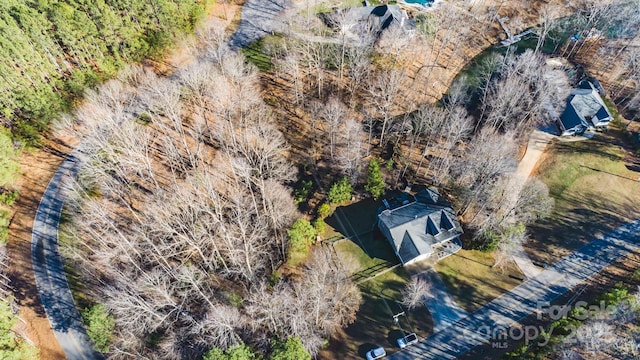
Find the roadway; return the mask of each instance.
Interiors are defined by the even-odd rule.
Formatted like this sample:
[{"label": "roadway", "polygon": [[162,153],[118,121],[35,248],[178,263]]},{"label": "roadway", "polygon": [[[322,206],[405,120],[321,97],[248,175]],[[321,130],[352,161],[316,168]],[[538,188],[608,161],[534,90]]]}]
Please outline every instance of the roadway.
[{"label": "roadway", "polygon": [[65,179],[77,172],[79,166],[73,152],[63,163],[54,175],[44,193],[37,210],[33,226],[32,237],[32,259],[36,282],[40,298],[54,333],[68,360],[79,360],[102,359],[102,355],[93,350],[93,344],[87,335],[67,281],[61,257],[58,251],[58,228],[65,197],[63,185]]},{"label": "roadway", "polygon": [[390,360],[429,359],[455,359],[477,346],[492,341],[491,332],[507,329],[519,321],[540,309],[540,303],[551,302],[597,273],[616,260],[638,249],[640,242],[640,219],[623,226],[584,246],[539,274],[499,297],[465,318],[425,339],[419,343],[389,356]]}]

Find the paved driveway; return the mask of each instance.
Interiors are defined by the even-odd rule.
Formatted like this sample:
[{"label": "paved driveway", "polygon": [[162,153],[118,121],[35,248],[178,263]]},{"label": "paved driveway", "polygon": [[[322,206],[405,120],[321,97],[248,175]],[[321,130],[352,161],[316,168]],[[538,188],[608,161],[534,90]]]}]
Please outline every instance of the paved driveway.
[{"label": "paved driveway", "polygon": [[426,283],[430,285],[430,290],[431,296],[427,296],[424,301],[425,306],[427,307],[432,317],[434,330],[436,332],[442,330],[468,315],[468,313],[459,307],[448,291],[438,274],[434,269],[430,269],[414,276],[424,279]]},{"label": "paved driveway", "polygon": [[388,358],[397,360],[422,359],[455,359],[478,345],[492,341],[487,334],[487,328],[491,329],[508,328],[518,321],[537,311],[540,307],[539,303],[550,302],[567,292],[600,271],[609,264],[633,251],[637,251],[640,244],[640,219],[621,227],[607,234],[602,238],[594,240],[531,279],[496,299],[467,317],[413,346],[393,354]]},{"label": "paved driveway", "polygon": [[68,360],[85,359],[102,359],[101,355],[93,350],[93,344],[87,335],[68,285],[61,258],[58,251],[58,229],[61,213],[65,198],[63,187],[63,182],[66,177],[77,172],[76,159],[72,153],[63,163],[54,175],[44,193],[36,213],[33,227],[32,240],[32,259],[38,291],[44,308],[54,333]]},{"label": "paved driveway", "polygon": [[284,24],[284,10],[289,4],[289,0],[247,0],[242,7],[240,25],[229,40],[229,47],[235,50],[243,48],[271,33],[271,32],[282,31]]}]

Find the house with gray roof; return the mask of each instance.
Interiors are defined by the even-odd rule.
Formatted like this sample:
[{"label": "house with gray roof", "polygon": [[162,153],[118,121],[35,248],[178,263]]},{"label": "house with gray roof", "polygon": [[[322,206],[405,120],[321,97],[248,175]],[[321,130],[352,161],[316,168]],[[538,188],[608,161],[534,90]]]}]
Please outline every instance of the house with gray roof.
[{"label": "house with gray roof", "polygon": [[[453,210],[441,196],[435,190],[426,189],[412,195],[403,192],[403,201],[382,201],[386,205],[378,215],[378,227],[388,240],[403,265],[408,265],[434,256],[438,260],[452,254],[461,248],[459,237],[463,232],[462,228]],[[395,207],[389,204],[395,202]]]},{"label": "house with gray roof", "polygon": [[559,120],[561,135],[573,135],[580,134],[590,128],[606,128],[613,118],[606,106],[600,95],[600,90],[590,80],[584,80],[580,83],[578,88],[573,90],[567,101],[567,105]]},{"label": "house with gray roof", "polygon": [[411,34],[415,28],[414,22],[409,21],[407,12],[397,5],[381,4],[383,5],[371,6],[367,5],[363,6],[336,10],[330,13],[321,13],[319,16],[327,26],[341,33],[345,40],[353,42],[355,44],[359,44],[370,35],[377,38],[387,29],[393,26],[403,29],[407,34]]}]

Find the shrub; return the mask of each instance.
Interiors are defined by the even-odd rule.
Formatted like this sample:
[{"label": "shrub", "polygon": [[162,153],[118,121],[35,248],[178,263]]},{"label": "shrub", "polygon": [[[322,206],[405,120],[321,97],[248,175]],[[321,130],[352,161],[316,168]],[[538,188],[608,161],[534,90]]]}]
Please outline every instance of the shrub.
[{"label": "shrub", "polygon": [[288,230],[289,240],[289,246],[288,263],[291,265],[296,265],[305,259],[308,254],[310,246],[313,244],[316,236],[316,231],[309,221],[305,219],[298,219],[292,226],[290,230]]},{"label": "shrub", "polygon": [[312,181],[308,180],[309,181],[302,181],[300,187],[299,187],[294,190],[294,202],[297,206],[305,202],[308,198],[310,194],[312,187],[313,186]]},{"label": "shrub", "polygon": [[318,218],[314,220],[313,225],[314,228],[317,234],[322,234],[324,231],[326,227],[326,223],[325,222],[322,218]]},{"label": "shrub", "polygon": [[276,285],[281,279],[281,275],[279,271],[276,270],[272,272],[269,277],[269,285],[272,287]]},{"label": "shrub", "polygon": [[217,347],[214,347],[204,354],[203,359],[204,360],[226,360],[227,358],[223,350]]},{"label": "shrub", "polygon": [[522,344],[511,352],[506,353],[505,358],[510,359],[520,359],[526,354],[528,350],[528,346],[526,344]]},{"label": "shrub", "polygon": [[0,195],[0,203],[1,203],[7,206],[12,206],[15,202],[17,199],[19,194],[17,190],[14,190],[10,191],[6,191],[1,194]]},{"label": "shrub", "polygon": [[623,301],[628,299],[630,295],[628,289],[621,283],[617,283],[613,289],[607,292],[600,296],[600,300],[605,302],[606,305],[616,305]]},{"label": "shrub", "polygon": [[324,219],[330,215],[332,210],[330,205],[327,203],[322,203],[318,208],[317,212],[318,218],[323,219]]},{"label": "shrub", "polygon": [[244,301],[241,295],[235,292],[227,292],[223,293],[226,299],[231,306],[238,307],[238,308],[242,306]]},{"label": "shrub", "polygon": [[311,356],[307,350],[304,347],[300,339],[296,337],[289,337],[285,342],[278,341],[274,341],[272,344],[273,350],[268,360],[311,360]]},{"label": "shrub", "polygon": [[0,300],[0,359],[38,359],[37,349],[25,342],[21,337],[17,337],[12,329],[18,320],[18,317],[14,314],[10,303],[11,299]]},{"label": "shrub", "polygon": [[330,189],[328,193],[328,199],[331,204],[341,204],[349,201],[352,195],[353,189],[347,177],[343,177],[341,180],[333,184]]},{"label": "shrub", "polygon": [[252,349],[246,344],[242,343],[233,346],[224,351],[222,349],[215,347],[211,349],[203,355],[203,360],[251,360],[256,359],[256,356]]},{"label": "shrub", "polygon": [[98,304],[92,307],[82,310],[82,317],[87,329],[87,333],[89,337],[94,343],[97,350],[104,353],[108,351],[115,325],[114,318],[107,311],[103,304]]},{"label": "shrub", "polygon": [[252,349],[247,345],[243,343],[233,346],[226,350],[225,355],[226,355],[226,359],[231,360],[252,360],[256,358],[256,357]]},{"label": "shrub", "polygon": [[385,167],[388,171],[392,171],[394,166],[394,162],[391,158],[387,160],[385,164]]},{"label": "shrub", "polygon": [[312,244],[315,239],[316,234],[315,230],[308,220],[304,219],[297,219],[294,223],[288,233],[290,241],[290,245],[293,249],[298,250],[308,248]]}]

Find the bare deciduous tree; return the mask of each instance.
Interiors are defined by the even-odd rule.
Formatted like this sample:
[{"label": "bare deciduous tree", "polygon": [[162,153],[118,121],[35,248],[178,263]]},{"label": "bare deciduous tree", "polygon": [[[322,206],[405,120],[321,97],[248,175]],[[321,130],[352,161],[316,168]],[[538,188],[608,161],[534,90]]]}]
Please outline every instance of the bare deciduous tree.
[{"label": "bare deciduous tree", "polygon": [[381,146],[384,146],[384,138],[390,126],[389,122],[392,118],[391,112],[397,98],[399,89],[402,81],[405,75],[403,71],[398,69],[390,69],[373,75],[374,77],[370,82],[369,91],[369,98],[371,104],[376,111],[378,115],[382,117],[382,124],[379,142]]},{"label": "bare deciduous tree", "polygon": [[363,139],[365,135],[361,124],[353,119],[346,119],[340,128],[339,145],[336,158],[338,166],[343,173],[348,176],[352,184],[356,183],[360,175],[361,169],[361,164],[364,153]]},{"label": "bare deciduous tree", "polygon": [[545,64],[543,57],[531,51],[527,51],[516,57],[507,57],[486,90],[483,103],[483,122],[487,125],[505,131],[513,131],[517,139],[529,133],[534,126],[540,124],[543,119],[539,116],[543,111],[543,106],[547,103],[553,89],[548,83],[549,77],[544,74],[550,70]]},{"label": "bare deciduous tree", "polygon": [[431,284],[427,283],[424,279],[417,276],[413,276],[411,280],[405,287],[402,291],[402,304],[410,310],[415,308],[418,306],[423,304],[424,298],[431,295]]},{"label": "bare deciduous tree", "polygon": [[254,322],[253,327],[263,327],[280,336],[296,336],[300,338],[307,349],[314,353],[318,351],[323,342],[323,338],[337,329],[354,321],[361,299],[360,291],[351,281],[348,274],[333,257],[331,251],[325,248],[314,250],[310,263],[304,271],[300,280],[294,284],[280,283],[274,287],[272,291],[261,289],[252,293],[248,300],[248,312]]}]

